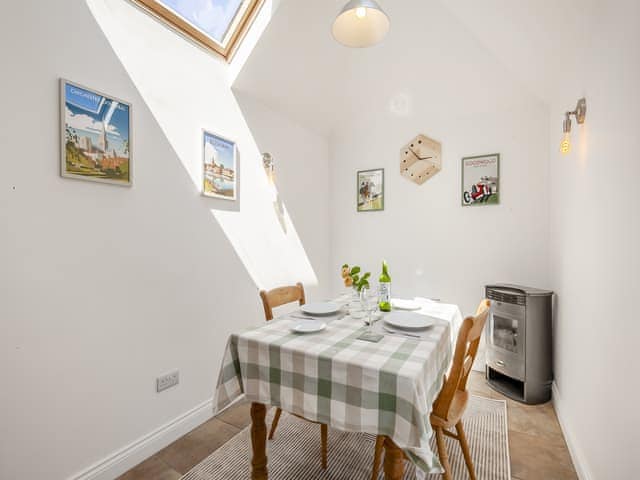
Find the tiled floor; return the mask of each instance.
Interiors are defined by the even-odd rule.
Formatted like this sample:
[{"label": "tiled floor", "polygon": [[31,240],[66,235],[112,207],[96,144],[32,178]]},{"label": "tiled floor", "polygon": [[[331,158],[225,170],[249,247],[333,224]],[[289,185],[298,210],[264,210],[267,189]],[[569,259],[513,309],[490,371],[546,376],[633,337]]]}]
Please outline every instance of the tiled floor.
[{"label": "tiled floor", "polygon": [[[512,479],[517,480],[570,480],[577,479],[567,448],[551,403],[534,406],[527,406],[507,399],[510,451],[512,470]],[[117,480],[176,480],[250,423],[249,405],[245,403],[237,406],[197,428],[123,475]],[[482,374],[473,372],[470,378],[470,389],[472,393],[491,398],[505,399],[502,395],[492,390],[486,385]]]}]

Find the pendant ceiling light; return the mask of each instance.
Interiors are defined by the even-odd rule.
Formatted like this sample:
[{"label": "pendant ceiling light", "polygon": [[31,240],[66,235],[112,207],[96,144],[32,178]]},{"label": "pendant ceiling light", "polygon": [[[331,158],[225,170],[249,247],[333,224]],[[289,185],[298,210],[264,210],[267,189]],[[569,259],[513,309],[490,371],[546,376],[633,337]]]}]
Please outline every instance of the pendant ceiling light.
[{"label": "pendant ceiling light", "polygon": [[336,18],[333,25],[332,32],[335,39],[340,43],[349,47],[359,48],[368,47],[377,44],[385,37],[388,32],[390,24],[389,19],[375,0],[351,0],[344,7],[340,13]]}]

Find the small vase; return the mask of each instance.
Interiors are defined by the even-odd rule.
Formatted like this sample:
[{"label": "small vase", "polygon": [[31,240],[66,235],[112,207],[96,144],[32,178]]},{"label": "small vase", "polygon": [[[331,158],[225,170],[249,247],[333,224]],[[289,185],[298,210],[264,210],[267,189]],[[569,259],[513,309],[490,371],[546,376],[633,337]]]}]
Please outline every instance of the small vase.
[{"label": "small vase", "polygon": [[355,308],[356,310],[360,309],[361,304],[360,299],[360,291],[356,288],[358,287],[353,287],[352,290],[352,298],[350,303],[352,308]]},{"label": "small vase", "polygon": [[341,297],[341,299],[344,299],[346,308],[350,306],[349,305],[359,300],[359,293],[356,288],[356,287],[351,286],[353,287],[345,287],[345,292]]}]

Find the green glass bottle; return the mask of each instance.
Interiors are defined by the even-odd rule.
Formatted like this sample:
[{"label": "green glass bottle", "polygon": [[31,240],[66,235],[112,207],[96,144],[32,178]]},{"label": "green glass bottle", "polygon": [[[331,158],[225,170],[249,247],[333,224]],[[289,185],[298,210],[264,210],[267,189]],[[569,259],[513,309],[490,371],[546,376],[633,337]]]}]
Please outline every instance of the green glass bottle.
[{"label": "green glass bottle", "polygon": [[388,267],[386,261],[383,261],[382,266],[382,272],[379,278],[379,307],[380,311],[387,312],[391,312],[391,279],[388,273]]}]

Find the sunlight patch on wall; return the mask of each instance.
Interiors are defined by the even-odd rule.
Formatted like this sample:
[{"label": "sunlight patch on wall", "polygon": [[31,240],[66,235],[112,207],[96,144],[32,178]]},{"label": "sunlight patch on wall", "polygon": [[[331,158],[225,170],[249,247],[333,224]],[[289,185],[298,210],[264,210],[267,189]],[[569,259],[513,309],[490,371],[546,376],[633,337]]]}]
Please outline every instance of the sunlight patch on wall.
[{"label": "sunlight patch on wall", "polygon": [[[250,224],[243,220],[237,212],[218,210],[210,210],[217,220],[256,284],[262,288],[271,288],[275,286],[288,284],[299,281],[308,286],[316,286],[318,282],[316,275],[309,261],[285,206],[278,200],[269,203],[273,208],[262,217],[256,217]],[[263,273],[264,263],[264,258],[269,258],[273,266],[271,271]],[[261,232],[256,240],[256,232]]]},{"label": "sunlight patch on wall", "polygon": [[[280,219],[274,208],[274,189],[267,181],[262,162],[262,157],[229,84],[229,64],[183,38],[131,3],[123,0],[86,0],[95,18],[175,153],[193,185],[193,208],[203,208],[202,221],[217,221],[257,286],[267,288],[286,283],[300,281],[316,286],[317,278],[285,207],[281,208]],[[202,129],[236,141],[239,153],[239,200],[234,202],[201,197],[203,144]],[[144,182],[153,177],[153,159],[141,159],[145,148],[135,139],[137,112],[145,107],[133,103],[133,149],[138,158],[135,181]],[[109,91],[109,85],[96,85],[100,90]],[[212,244],[212,255],[217,254]],[[270,14],[272,9],[262,11]],[[178,184],[184,180],[176,178]]]}]

